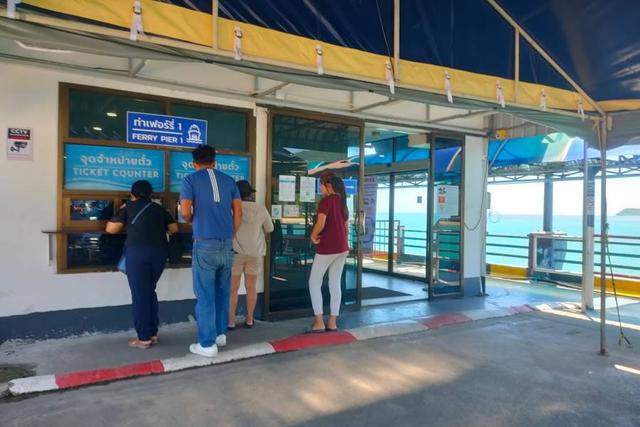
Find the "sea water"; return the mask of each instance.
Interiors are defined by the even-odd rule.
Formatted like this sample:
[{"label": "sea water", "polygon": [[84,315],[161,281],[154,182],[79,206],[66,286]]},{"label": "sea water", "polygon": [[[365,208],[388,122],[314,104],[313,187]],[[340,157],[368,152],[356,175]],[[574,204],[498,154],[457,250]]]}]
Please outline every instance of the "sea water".
[{"label": "sea water", "polygon": [[[543,215],[508,215],[489,213],[487,224],[487,263],[526,267],[528,254],[528,234],[543,230]],[[609,250],[615,274],[640,276],[640,216],[609,216],[609,236],[626,236],[635,237],[639,239],[633,240],[610,238]],[[397,212],[394,217],[405,230],[405,250],[406,254],[423,256],[426,252],[426,216],[420,213],[403,213]],[[573,237],[582,238],[582,216],[555,215],[553,219],[553,230]],[[581,241],[567,243],[567,249],[579,252],[564,254],[566,260],[576,262],[576,264],[568,262],[562,264],[562,270],[579,273],[581,269]],[[600,218],[595,216],[595,233],[600,234]],[[599,264],[599,242],[596,246],[595,263]],[[389,217],[383,213],[376,213],[379,219]],[[520,247],[517,248],[495,246],[502,244]],[[477,224],[466,224],[469,229]],[[512,237],[496,237],[498,236],[514,236]]]}]

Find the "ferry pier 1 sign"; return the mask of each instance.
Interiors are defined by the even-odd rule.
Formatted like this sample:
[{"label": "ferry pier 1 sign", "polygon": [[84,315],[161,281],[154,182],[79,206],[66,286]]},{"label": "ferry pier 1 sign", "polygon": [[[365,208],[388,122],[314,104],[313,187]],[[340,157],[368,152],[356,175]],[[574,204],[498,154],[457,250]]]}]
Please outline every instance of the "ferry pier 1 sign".
[{"label": "ferry pier 1 sign", "polygon": [[190,148],[194,148],[207,143],[207,121],[195,119],[164,115],[133,112],[127,112],[127,142],[133,144],[157,145]]}]

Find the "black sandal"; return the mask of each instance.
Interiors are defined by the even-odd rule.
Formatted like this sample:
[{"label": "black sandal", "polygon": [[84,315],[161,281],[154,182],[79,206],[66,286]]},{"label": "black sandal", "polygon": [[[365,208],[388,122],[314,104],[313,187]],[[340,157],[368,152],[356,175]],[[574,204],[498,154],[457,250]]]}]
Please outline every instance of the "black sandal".
[{"label": "black sandal", "polygon": [[254,323],[247,323],[246,320],[244,324],[245,328],[251,329],[252,327],[253,329]]}]

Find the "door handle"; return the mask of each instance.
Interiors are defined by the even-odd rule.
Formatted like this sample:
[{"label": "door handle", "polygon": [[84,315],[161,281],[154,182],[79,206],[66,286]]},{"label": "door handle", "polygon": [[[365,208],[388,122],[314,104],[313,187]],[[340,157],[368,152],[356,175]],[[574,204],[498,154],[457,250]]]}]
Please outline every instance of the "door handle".
[{"label": "door handle", "polygon": [[366,213],[364,211],[360,211],[358,212],[359,234],[361,237],[365,235],[366,231],[365,221],[366,217]]}]

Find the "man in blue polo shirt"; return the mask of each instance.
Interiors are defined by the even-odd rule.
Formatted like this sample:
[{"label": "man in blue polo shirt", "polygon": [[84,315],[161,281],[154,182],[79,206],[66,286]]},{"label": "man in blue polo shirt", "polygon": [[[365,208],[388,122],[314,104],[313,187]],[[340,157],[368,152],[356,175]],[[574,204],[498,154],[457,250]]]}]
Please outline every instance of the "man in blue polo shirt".
[{"label": "man in blue polo shirt", "polygon": [[239,191],[233,179],[215,169],[215,148],[204,145],[195,149],[192,154],[196,172],[188,175],[184,178],[180,195],[181,213],[184,219],[193,224],[193,245],[192,262],[193,288],[197,300],[195,308],[198,328],[198,343],[190,345],[190,352],[207,357],[216,357],[219,347],[226,345],[226,336],[229,311],[231,273],[234,255],[232,245],[233,236],[240,226],[242,207]]}]

